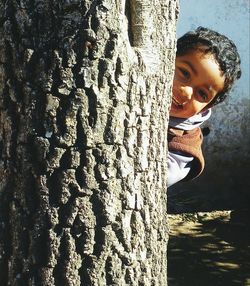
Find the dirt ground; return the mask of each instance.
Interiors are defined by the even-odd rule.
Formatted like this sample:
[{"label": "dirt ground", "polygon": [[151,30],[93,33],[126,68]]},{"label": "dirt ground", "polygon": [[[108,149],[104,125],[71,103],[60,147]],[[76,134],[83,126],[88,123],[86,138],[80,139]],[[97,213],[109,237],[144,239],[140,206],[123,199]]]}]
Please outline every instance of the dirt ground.
[{"label": "dirt ground", "polygon": [[170,234],[168,249],[168,278],[169,276],[168,286],[246,286],[250,286],[250,211],[246,209],[233,210],[188,213],[174,214],[168,215]]}]

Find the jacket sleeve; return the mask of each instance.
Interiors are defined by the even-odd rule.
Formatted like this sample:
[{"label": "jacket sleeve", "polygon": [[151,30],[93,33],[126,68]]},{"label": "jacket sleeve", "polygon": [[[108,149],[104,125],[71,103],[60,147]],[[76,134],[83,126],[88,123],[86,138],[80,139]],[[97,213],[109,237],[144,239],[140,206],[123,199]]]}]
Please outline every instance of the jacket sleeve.
[{"label": "jacket sleeve", "polygon": [[167,179],[167,187],[169,187],[185,178],[188,174],[191,168],[191,162],[193,161],[194,157],[186,155],[184,155],[178,152],[168,152],[167,164],[168,168]]}]

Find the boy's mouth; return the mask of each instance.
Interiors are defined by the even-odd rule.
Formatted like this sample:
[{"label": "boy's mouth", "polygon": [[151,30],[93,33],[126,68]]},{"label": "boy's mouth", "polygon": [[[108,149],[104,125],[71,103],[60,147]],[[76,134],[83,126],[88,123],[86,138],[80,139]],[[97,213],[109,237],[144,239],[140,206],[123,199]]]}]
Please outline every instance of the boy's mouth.
[{"label": "boy's mouth", "polygon": [[183,104],[181,103],[173,96],[172,99],[172,103],[175,103],[173,104],[179,108],[183,108]]}]

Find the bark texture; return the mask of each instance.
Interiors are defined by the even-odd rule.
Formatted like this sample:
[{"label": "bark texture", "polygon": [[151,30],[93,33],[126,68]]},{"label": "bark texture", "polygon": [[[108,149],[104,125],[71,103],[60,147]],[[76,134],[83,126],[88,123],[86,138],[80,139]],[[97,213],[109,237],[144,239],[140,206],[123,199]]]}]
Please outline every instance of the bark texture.
[{"label": "bark texture", "polygon": [[167,147],[166,132],[172,80],[175,49],[175,29],[178,7],[177,1],[155,0],[118,0],[23,1],[7,0],[0,3],[0,196],[0,285],[62,285],[66,286],[91,285],[167,285],[166,262],[168,232],[166,220],[166,157]]}]

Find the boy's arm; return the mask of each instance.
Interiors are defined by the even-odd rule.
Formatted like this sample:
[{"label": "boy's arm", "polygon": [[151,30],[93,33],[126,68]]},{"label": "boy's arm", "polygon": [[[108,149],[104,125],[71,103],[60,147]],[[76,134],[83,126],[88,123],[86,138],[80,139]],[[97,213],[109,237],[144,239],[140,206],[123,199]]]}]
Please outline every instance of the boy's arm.
[{"label": "boy's arm", "polygon": [[167,160],[168,168],[168,172],[167,187],[169,187],[185,178],[188,174],[191,168],[191,164],[190,163],[194,158],[194,157],[181,154],[182,153],[174,152],[170,152],[169,151]]}]

